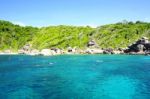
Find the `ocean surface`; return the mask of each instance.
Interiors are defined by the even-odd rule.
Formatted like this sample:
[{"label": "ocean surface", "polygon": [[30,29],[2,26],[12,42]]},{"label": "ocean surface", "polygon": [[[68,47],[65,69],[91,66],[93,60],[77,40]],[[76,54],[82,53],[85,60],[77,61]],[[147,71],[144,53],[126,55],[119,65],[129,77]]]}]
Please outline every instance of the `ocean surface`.
[{"label": "ocean surface", "polygon": [[0,99],[150,99],[150,56],[143,56],[137,55],[139,56],[119,55],[71,55],[51,56],[47,57],[41,56],[12,55],[1,55],[0,58]]}]

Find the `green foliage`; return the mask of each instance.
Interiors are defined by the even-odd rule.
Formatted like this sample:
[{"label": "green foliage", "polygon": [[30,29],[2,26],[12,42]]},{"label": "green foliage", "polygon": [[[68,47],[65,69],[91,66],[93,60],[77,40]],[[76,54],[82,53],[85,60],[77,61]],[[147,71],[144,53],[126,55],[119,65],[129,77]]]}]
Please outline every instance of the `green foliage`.
[{"label": "green foliage", "polygon": [[96,29],[95,33],[94,33],[93,37],[97,42],[101,48],[115,48],[113,49],[121,48],[125,48],[129,45],[133,43],[139,39],[144,36],[150,37],[150,23],[148,23],[137,21],[136,23],[130,22],[113,24],[102,26]]},{"label": "green foliage", "polygon": [[55,47],[60,48],[66,48],[70,46],[71,47],[77,47],[81,48],[85,47],[89,40],[89,36],[88,36],[91,32],[93,29],[89,27],[80,27],[68,26],[64,26],[60,25],[62,26],[53,26],[49,27],[41,28],[38,33],[35,37],[32,42],[33,47],[38,49],[49,48]]},{"label": "green foliage", "polygon": [[59,26],[53,26],[38,28],[32,27],[30,26],[22,27],[18,25],[15,25],[7,21],[4,21],[0,20],[0,50],[10,49],[15,50],[17,50],[21,48],[26,44],[31,44],[33,48],[39,49],[50,48],[54,48],[52,47],[65,49],[68,47],[86,48],[87,44],[90,40],[95,40],[101,48],[115,48],[113,49],[120,48],[124,48],[133,43],[140,38],[146,35],[149,39],[150,37],[150,23],[143,22],[139,21],[135,22],[136,23],[132,22],[125,21],[114,24],[112,24],[101,26],[97,28],[92,28],[88,26],[86,27],[66,26],[61,25]]},{"label": "green foliage", "polygon": [[4,21],[0,20],[0,50],[10,49],[15,50],[17,50],[21,48],[28,42],[32,40],[33,36],[35,36],[37,32],[38,28],[34,28],[29,26],[25,27],[22,27],[18,25],[15,25],[7,21]]}]

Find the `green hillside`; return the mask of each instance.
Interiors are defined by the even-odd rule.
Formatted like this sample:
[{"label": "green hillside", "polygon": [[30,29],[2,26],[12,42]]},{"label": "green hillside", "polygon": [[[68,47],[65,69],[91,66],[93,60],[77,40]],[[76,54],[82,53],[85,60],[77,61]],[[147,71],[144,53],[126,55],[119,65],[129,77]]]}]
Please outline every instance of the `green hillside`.
[{"label": "green hillside", "polygon": [[89,40],[89,37],[90,33],[95,29],[93,29],[89,27],[83,27],[67,26],[51,26],[53,27],[48,27],[42,28],[38,31],[37,35],[34,37],[32,42],[31,42],[34,48],[40,49],[47,48],[55,47],[60,48],[75,47],[82,48],[86,47],[87,44]]},{"label": "green hillside", "polygon": [[106,25],[95,28],[92,28],[88,26],[87,27],[67,26],[59,25],[61,26],[53,26],[38,28],[29,26],[23,27],[16,25],[12,24],[11,22],[0,20],[0,50],[10,49],[13,50],[17,50],[21,48],[26,44],[31,44],[33,48],[39,49],[50,48],[62,48],[64,49],[68,47],[86,48],[87,44],[90,40],[94,40],[100,47],[101,48],[113,48],[115,49],[120,48],[124,48],[133,43],[140,38],[144,36],[150,38],[150,23],[142,22],[138,21],[134,23],[125,21],[120,23]]},{"label": "green hillside", "polygon": [[102,26],[97,28],[93,34],[93,37],[99,45],[100,47],[105,48],[124,48],[133,43],[142,37],[145,36],[149,38],[150,38],[150,23],[146,23],[138,21],[136,23],[130,22],[121,23],[113,24]]},{"label": "green hillside", "polygon": [[37,34],[38,30],[38,28],[34,28],[29,26],[25,27],[22,27],[18,25],[15,25],[7,21],[0,20],[0,49],[2,50],[9,49],[13,50],[17,50],[21,48],[28,42],[32,41],[32,38]]}]

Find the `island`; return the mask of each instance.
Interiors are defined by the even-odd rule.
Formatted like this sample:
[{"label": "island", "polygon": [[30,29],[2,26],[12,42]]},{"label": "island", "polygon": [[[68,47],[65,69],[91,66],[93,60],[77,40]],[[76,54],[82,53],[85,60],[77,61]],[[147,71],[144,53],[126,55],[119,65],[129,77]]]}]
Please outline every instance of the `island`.
[{"label": "island", "polygon": [[101,26],[94,28],[93,28],[89,26],[68,26],[64,25],[54,26],[41,27],[23,26],[16,25],[8,21],[2,20],[0,20],[0,54],[17,54],[36,55],[40,55],[49,56],[53,55],[70,54],[136,54],[149,55],[150,53],[150,23],[146,22],[137,21],[135,22],[129,22],[127,21],[119,22],[115,24],[110,24]]}]

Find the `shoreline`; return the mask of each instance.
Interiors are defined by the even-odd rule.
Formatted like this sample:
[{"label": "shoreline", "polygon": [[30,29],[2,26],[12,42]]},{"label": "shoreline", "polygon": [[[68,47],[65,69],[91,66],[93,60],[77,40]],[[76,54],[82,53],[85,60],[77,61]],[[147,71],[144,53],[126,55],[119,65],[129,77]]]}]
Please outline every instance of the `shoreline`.
[{"label": "shoreline", "polygon": [[24,45],[23,48],[16,50],[10,49],[2,50],[0,51],[0,55],[29,55],[34,56],[38,55],[45,56],[50,56],[59,55],[70,54],[74,55],[79,54],[79,55],[86,54],[84,55],[93,54],[106,54],[110,55],[114,54],[125,55],[150,55],[150,42],[148,38],[146,37],[142,37],[142,38],[136,41],[136,42],[125,48],[115,48],[117,49],[109,48],[104,48],[106,49],[102,48],[102,49],[98,46],[97,45],[95,41],[93,40],[88,43],[87,47],[80,49],[82,48],[72,47],[74,48],[70,47],[62,49],[56,48],[58,47],[54,48],[47,48],[39,50],[37,49],[35,49],[31,46],[33,45],[28,44]]},{"label": "shoreline", "polygon": [[32,56],[45,56],[43,57],[55,56],[68,55],[110,55],[108,56],[117,55],[121,55],[134,56],[150,56],[150,55],[142,54],[66,54],[52,55],[47,56],[49,55],[46,56],[42,55],[37,55],[23,54],[1,54],[0,52],[0,56],[8,56],[6,55],[15,56],[23,55]]},{"label": "shoreline", "polygon": [[56,53],[52,52],[54,53],[47,53],[49,52],[42,53],[42,51],[38,52],[40,53],[27,52],[27,53],[13,52],[6,52],[8,53],[4,52],[0,52],[0,55],[22,55],[37,56],[51,56],[66,55],[140,55],[149,56],[150,55],[148,52],[148,54],[144,52],[138,52],[124,53],[125,52],[121,53],[123,52],[118,53],[114,53],[110,52],[111,53],[105,53],[105,51],[104,51],[100,53],[88,53],[85,51],[84,53],[70,52]]}]

